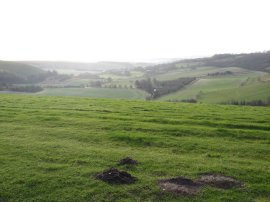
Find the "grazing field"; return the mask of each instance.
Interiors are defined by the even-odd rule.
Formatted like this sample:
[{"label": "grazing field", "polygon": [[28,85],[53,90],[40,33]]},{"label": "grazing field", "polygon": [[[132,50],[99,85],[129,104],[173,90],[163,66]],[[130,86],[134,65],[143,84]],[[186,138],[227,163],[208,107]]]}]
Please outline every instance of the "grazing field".
[{"label": "grazing field", "polygon": [[51,95],[56,96],[54,95],[61,96],[73,96],[86,97],[105,98],[109,98],[130,99],[144,99],[147,95],[147,93],[143,91],[136,89],[116,88],[48,88],[43,91],[36,94],[39,95]]},{"label": "grazing field", "polygon": [[230,89],[224,89],[219,91],[213,92],[208,93],[204,95],[202,95],[200,100],[203,102],[210,103],[221,103],[228,102],[233,100],[237,100],[239,101],[243,100],[246,101],[259,100],[266,101],[270,99],[270,82],[266,83],[257,82],[250,85],[241,86]]},{"label": "grazing field", "polygon": [[223,103],[234,100],[239,100],[237,101],[246,100],[244,101],[260,100],[267,101],[270,97],[270,83],[267,79],[267,75],[259,77],[258,76],[259,73],[255,73],[253,74],[233,76],[227,76],[215,78],[211,77],[207,77],[199,79],[191,85],[187,86],[183,89],[162,97],[158,99],[163,101],[170,100],[178,100],[189,99],[193,98],[200,102],[209,103]]},{"label": "grazing field", "polygon": [[[270,193],[270,164],[269,160],[270,148],[270,108],[262,107],[232,106],[138,101],[60,97],[53,97],[18,95],[0,95],[0,201],[129,201],[269,201]],[[156,180],[173,177],[182,176],[193,179],[197,178],[200,174],[209,172],[226,174],[233,177],[244,183],[244,187],[225,190],[216,188],[206,187],[196,196],[179,196],[167,193],[162,193]],[[137,178],[134,184],[124,185],[111,185],[94,178],[94,175],[112,166],[128,172]],[[130,156],[140,162],[135,166],[123,166],[117,165],[119,160],[126,156]]]},{"label": "grazing field", "polygon": [[[198,67],[194,68],[192,67],[178,68],[177,70],[171,71],[167,73],[162,74],[155,76],[156,79],[161,80],[170,80],[179,78],[184,77],[198,77],[207,76],[207,74],[209,74],[219,72],[230,71],[236,74],[254,74],[255,72],[255,71],[249,71],[242,68],[234,67],[227,67],[225,68],[215,67],[210,66],[212,67],[205,66],[207,67]],[[258,72],[256,72],[257,74],[262,75]]]}]

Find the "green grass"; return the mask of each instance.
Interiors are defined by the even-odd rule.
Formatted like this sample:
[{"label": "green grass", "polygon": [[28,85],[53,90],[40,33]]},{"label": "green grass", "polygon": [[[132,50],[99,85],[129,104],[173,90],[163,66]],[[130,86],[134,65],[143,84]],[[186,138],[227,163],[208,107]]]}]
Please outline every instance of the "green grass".
[{"label": "green grass", "polygon": [[101,98],[109,98],[130,99],[145,99],[147,93],[143,91],[136,89],[116,88],[48,88],[43,91],[37,94],[39,95],[68,96],[90,97]]},{"label": "green grass", "polygon": [[168,72],[169,73],[162,74],[155,76],[154,77],[159,80],[170,80],[179,78],[184,77],[198,77],[207,76],[208,73],[213,73],[226,71],[230,71],[235,73],[240,74],[255,73],[252,71],[248,71],[244,69],[236,67],[218,68],[220,67],[198,67],[194,69],[189,67],[187,69],[187,67],[185,68],[180,68],[176,70]]},{"label": "green grass", "polygon": [[188,86],[185,88],[181,90],[162,97],[159,99],[162,100],[176,99],[180,100],[185,99],[196,98],[196,96],[200,94],[200,92],[206,93],[219,91],[221,90],[234,88],[239,86],[246,78],[225,77],[221,78],[206,78],[200,79],[193,84]]},{"label": "green grass", "polygon": [[158,99],[163,101],[168,100],[175,100],[192,99],[190,98],[196,99],[200,102],[211,103],[220,103],[234,100],[243,101],[241,100],[249,101],[261,99],[261,100],[266,101],[270,96],[270,82],[266,80],[268,79],[268,75],[257,77],[263,73],[259,72],[249,72],[251,73],[237,75],[218,77],[208,77],[202,78],[197,81],[191,85],[189,85],[183,89],[160,98]]},{"label": "green grass", "polygon": [[[231,106],[156,102],[80,98],[13,95],[0,95],[0,201],[127,201],[250,201],[268,201],[270,194],[270,165],[269,161],[270,145],[270,108],[260,107]],[[184,176],[194,179],[203,172],[220,172],[234,177],[244,182],[245,186],[241,189],[222,190],[213,188],[206,188],[197,196],[192,197],[176,196],[169,194],[161,194],[156,180],[169,177]],[[139,179],[135,184],[127,185],[110,185],[93,178],[94,174],[113,166],[129,172]],[[131,156],[140,162],[136,167],[130,168],[117,165],[118,160],[126,156]]]},{"label": "green grass", "polygon": [[202,94],[201,98],[199,100],[203,102],[212,103],[219,103],[228,102],[233,100],[242,101],[247,101],[258,100],[267,101],[270,97],[270,82],[266,83],[258,82],[255,83],[243,86],[236,87],[231,89],[226,89],[218,91],[212,92],[206,94]]}]

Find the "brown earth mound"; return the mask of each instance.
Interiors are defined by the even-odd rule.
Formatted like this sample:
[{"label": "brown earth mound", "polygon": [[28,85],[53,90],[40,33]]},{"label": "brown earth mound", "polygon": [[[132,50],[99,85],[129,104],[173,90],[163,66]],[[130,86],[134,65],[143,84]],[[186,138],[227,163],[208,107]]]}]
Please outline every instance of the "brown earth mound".
[{"label": "brown earth mound", "polygon": [[137,179],[128,173],[124,171],[119,171],[119,170],[115,168],[111,168],[108,170],[106,170],[101,173],[100,173],[96,175],[96,179],[99,179],[103,181],[107,182],[111,184],[127,184],[134,183],[136,180]]},{"label": "brown earth mound", "polygon": [[199,183],[203,184],[208,185],[219,188],[228,189],[236,187],[240,187],[244,184],[242,182],[238,181],[232,177],[223,175],[221,174],[217,174],[209,173],[201,176],[196,182]]},{"label": "brown earth mound", "polygon": [[129,157],[125,157],[127,158],[124,158],[119,161],[119,165],[136,165],[139,163],[137,161]]},{"label": "brown earth mound", "polygon": [[201,186],[200,184],[193,181],[189,179],[181,177],[176,177],[178,178],[175,178],[159,180],[158,183],[160,187],[163,192],[170,192],[175,194],[184,195],[195,195],[199,193]]}]

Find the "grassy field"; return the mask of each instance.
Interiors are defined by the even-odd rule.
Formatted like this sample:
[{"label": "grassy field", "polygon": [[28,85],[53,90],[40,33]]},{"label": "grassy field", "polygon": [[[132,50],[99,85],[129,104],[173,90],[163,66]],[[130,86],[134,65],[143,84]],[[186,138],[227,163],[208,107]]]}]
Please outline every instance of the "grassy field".
[{"label": "grassy field", "polygon": [[209,103],[220,103],[235,100],[241,101],[242,100],[249,101],[261,99],[261,100],[266,101],[270,96],[270,82],[266,79],[268,79],[268,75],[257,77],[261,73],[259,72],[252,73],[234,76],[227,76],[215,78],[216,77],[207,77],[199,79],[193,84],[188,86],[183,89],[160,98],[158,99],[163,101],[170,100],[196,99],[200,102]]},{"label": "grassy field", "polygon": [[191,85],[188,86],[183,89],[165,96],[161,97],[160,100],[178,99],[179,100],[185,99],[196,98],[196,96],[200,94],[200,92],[206,93],[219,91],[221,90],[234,88],[240,86],[241,82],[245,81],[246,78],[235,78],[225,77],[223,78],[206,78],[200,79]]},{"label": "grassy field", "polygon": [[[185,77],[198,77],[207,76],[207,74],[209,74],[219,72],[230,71],[237,74],[254,74],[255,72],[256,71],[249,71],[241,68],[235,67],[228,67],[224,68],[214,67],[201,67],[193,68],[190,67],[186,68],[179,68],[179,69],[155,76],[156,79],[161,80],[170,80]],[[256,72],[259,76],[260,75],[262,74],[260,72]]]},{"label": "grassy field", "polygon": [[[270,195],[270,164],[269,160],[270,148],[270,108],[257,107],[214,105],[118,100],[63,97],[55,97],[16,95],[0,95],[0,201],[122,201],[258,201],[262,202],[269,201]],[[162,194],[157,184],[157,180],[170,177],[183,176],[193,179],[206,172],[223,173],[234,177],[243,182],[245,187],[226,190],[207,187],[197,196],[176,196],[169,194]],[[128,172],[137,177],[139,181],[129,185],[111,185],[93,178],[95,174],[113,166]],[[136,167],[117,166],[118,160],[129,155],[140,162]]]},{"label": "grassy field", "polygon": [[247,101],[258,100],[267,101],[270,97],[270,82],[266,83],[263,83],[257,82],[252,84],[243,86],[236,87],[231,89],[224,89],[219,91],[211,92],[204,94],[203,93],[201,97],[199,100],[203,102],[210,103],[219,103],[228,102],[234,100],[242,101],[241,100]]},{"label": "grassy field", "polygon": [[38,95],[42,95],[65,96],[73,96],[86,97],[105,98],[109,98],[130,99],[144,99],[147,95],[147,93],[143,91],[136,89],[116,88],[48,88],[43,91],[36,94]]}]

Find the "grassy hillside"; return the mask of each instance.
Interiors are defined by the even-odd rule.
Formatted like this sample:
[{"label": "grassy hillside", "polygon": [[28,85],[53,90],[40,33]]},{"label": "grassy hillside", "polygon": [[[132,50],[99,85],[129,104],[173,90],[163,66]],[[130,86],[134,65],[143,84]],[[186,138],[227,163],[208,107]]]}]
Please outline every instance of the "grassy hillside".
[{"label": "grassy hillside", "polygon": [[236,74],[241,74],[252,73],[250,72],[246,72],[248,71],[241,68],[236,67],[220,68],[216,67],[204,66],[205,67],[191,68],[179,68],[173,71],[170,71],[166,73],[158,75],[155,76],[156,79],[161,80],[169,80],[184,77],[200,77],[207,76],[207,74],[215,73],[217,72],[230,71]]},{"label": "grassy hillside", "polygon": [[200,102],[211,103],[223,103],[228,101],[237,100],[246,100],[244,101],[258,100],[259,99],[265,101],[270,97],[270,83],[268,80],[268,75],[266,75],[261,72],[248,72],[248,73],[236,75],[215,77],[206,77],[198,79],[195,83],[186,87],[186,88],[162,97],[158,100],[178,100],[189,99],[193,98]]},{"label": "grassy hillside", "polygon": [[44,71],[36,67],[30,65],[17,62],[1,61],[0,62],[0,72],[3,71],[11,73],[16,75],[19,76],[25,77],[41,73]]},{"label": "grassy hillside", "polygon": [[[128,201],[261,201],[268,201],[270,194],[270,165],[269,160],[270,146],[269,126],[270,120],[270,108],[262,107],[229,106],[197,104],[133,101],[62,97],[46,97],[11,95],[0,95],[0,201]],[[205,187],[198,196],[176,196],[161,192],[157,184],[157,180],[170,177],[183,176],[193,179],[206,172],[223,173],[234,177],[244,182],[244,187],[225,190],[215,188]],[[92,177],[97,173],[113,166],[130,173],[139,179],[133,184],[127,185],[110,185]],[[126,156],[130,156],[139,161],[138,165],[133,167],[117,166],[118,160]]]},{"label": "grassy hillside", "polygon": [[184,65],[188,64],[194,66],[205,66],[226,67],[243,67],[241,68],[257,71],[269,71],[270,63],[270,51],[265,51],[267,52],[246,53],[240,54],[217,54],[211,57],[207,57],[194,59],[189,59],[178,61],[171,63],[165,65],[168,67],[174,65]]},{"label": "grassy hillside", "polygon": [[105,98],[109,98],[128,99],[144,99],[147,95],[147,93],[143,91],[136,89],[127,89],[123,88],[119,89],[115,88],[49,88],[36,94],[38,95],[51,95],[56,96],[54,95],[61,96],[75,96],[84,97]]},{"label": "grassy hillside", "polygon": [[259,100],[266,101],[270,99],[270,83],[264,83],[254,82],[253,84],[237,87],[230,89],[226,89],[218,91],[212,92],[206,94],[202,94],[200,100],[204,102],[211,103],[221,103],[228,102],[233,100],[237,100],[239,101],[243,100],[246,101]]}]

